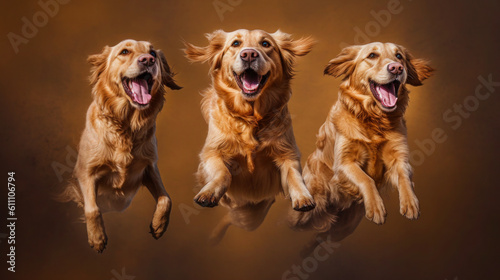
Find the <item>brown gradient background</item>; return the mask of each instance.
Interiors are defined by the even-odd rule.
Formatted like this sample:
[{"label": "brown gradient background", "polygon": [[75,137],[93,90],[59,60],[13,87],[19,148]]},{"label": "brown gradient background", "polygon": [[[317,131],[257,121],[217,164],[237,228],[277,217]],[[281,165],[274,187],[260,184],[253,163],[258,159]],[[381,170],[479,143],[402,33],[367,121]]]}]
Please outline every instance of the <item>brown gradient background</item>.
[{"label": "brown gradient background", "polygon": [[[280,29],[297,37],[311,35],[319,42],[310,54],[297,60],[297,75],[293,82],[294,94],[290,103],[295,133],[304,160],[314,149],[315,135],[337,97],[338,79],[322,75],[324,65],[339,52],[341,42],[354,43],[354,27],[364,28],[373,18],[369,11],[386,9],[388,1],[244,1],[220,20],[210,1],[73,1],[60,7],[60,12],[15,54],[6,36],[8,32],[21,33],[23,15],[31,19],[40,8],[35,0],[3,2],[0,19],[2,75],[0,79],[1,101],[1,178],[7,179],[7,171],[15,171],[17,182],[17,270],[15,274],[7,272],[5,239],[1,239],[1,279],[113,279],[112,270],[121,271],[122,267],[137,279],[281,279],[283,272],[302,261],[299,251],[314,234],[289,231],[283,220],[291,203],[279,197],[262,226],[253,233],[232,227],[220,246],[213,248],[206,244],[207,236],[226,210],[221,207],[201,210],[187,225],[178,209],[181,204],[192,206],[194,175],[198,162],[197,155],[203,144],[207,128],[199,111],[200,91],[209,85],[208,66],[188,63],[181,50],[183,40],[200,45],[207,44],[203,34],[219,28],[229,31],[240,28],[275,30]],[[435,128],[443,128],[449,137],[422,165],[415,167],[416,191],[421,203],[422,217],[417,221],[408,221],[399,214],[397,193],[391,192],[384,198],[388,211],[388,222],[381,227],[364,220],[355,233],[341,243],[340,247],[310,275],[310,279],[496,279],[499,256],[499,211],[498,146],[500,126],[498,110],[498,90],[454,131],[441,114],[474,93],[480,75],[493,74],[493,80],[500,80],[499,61],[499,3],[495,1],[401,1],[403,8],[372,40],[399,43],[412,50],[415,56],[430,59],[438,72],[421,87],[412,89],[410,106],[407,114],[410,149],[416,149],[415,140],[429,138]],[[112,213],[104,215],[109,242],[104,254],[98,255],[88,247],[84,224],[78,222],[79,211],[74,205],[57,203],[49,197],[62,186],[50,164],[55,161],[65,163],[66,147],[76,147],[84,124],[86,110],[91,101],[86,56],[128,38],[151,41],[165,52],[170,64],[178,74],[177,81],[185,89],[167,94],[165,106],[158,119],[159,167],[166,187],[174,202],[169,229],[160,240],[154,240],[147,231],[155,204],[147,190],[140,191],[129,208],[122,213]],[[5,223],[6,207],[2,206],[0,211],[1,225]],[[1,206],[6,203],[6,188],[2,187]],[[7,232],[3,225],[0,233]]]}]

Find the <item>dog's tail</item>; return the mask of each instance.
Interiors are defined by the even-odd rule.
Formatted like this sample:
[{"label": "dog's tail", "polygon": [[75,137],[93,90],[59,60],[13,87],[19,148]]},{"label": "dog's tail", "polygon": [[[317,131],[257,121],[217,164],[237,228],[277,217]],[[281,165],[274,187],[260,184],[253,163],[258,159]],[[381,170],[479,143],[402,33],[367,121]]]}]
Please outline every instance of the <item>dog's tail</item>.
[{"label": "dog's tail", "polygon": [[232,223],[232,219],[229,212],[223,218],[217,225],[212,232],[209,238],[209,244],[213,246],[217,245],[221,242],[225,235],[229,227]]},{"label": "dog's tail", "polygon": [[83,207],[83,197],[77,181],[76,178],[71,178],[68,182],[67,184],[62,191],[54,195],[54,199],[57,201],[64,203],[69,202],[75,202],[79,207]]}]

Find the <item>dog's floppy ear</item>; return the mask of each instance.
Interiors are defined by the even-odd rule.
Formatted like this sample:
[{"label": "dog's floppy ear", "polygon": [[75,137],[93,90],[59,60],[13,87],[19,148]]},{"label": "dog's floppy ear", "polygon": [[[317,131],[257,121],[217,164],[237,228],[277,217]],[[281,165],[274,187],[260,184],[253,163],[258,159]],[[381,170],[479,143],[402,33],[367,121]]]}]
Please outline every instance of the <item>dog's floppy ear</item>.
[{"label": "dog's floppy ear", "polygon": [[217,69],[221,67],[222,59],[222,51],[224,47],[227,33],[222,30],[217,30],[212,33],[207,33],[205,35],[209,42],[209,45],[204,47],[198,47],[186,42],[184,42],[186,49],[184,49],[186,56],[191,62],[199,62],[203,63],[208,62],[212,65],[212,69]]},{"label": "dog's floppy ear", "polygon": [[274,33],[270,34],[274,39],[277,43],[281,54],[284,71],[289,77],[293,76],[293,68],[294,60],[295,56],[303,56],[309,53],[312,49],[316,42],[312,37],[303,37],[297,40],[293,40],[291,35],[278,30]]},{"label": "dog's floppy ear", "polygon": [[161,72],[162,84],[170,88],[170,89],[177,90],[183,88],[176,84],[173,78],[175,74],[171,71],[170,66],[169,66],[165,56],[161,50],[158,50],[157,53],[161,63]]},{"label": "dog's floppy ear", "polygon": [[343,49],[339,55],[330,61],[324,70],[324,75],[330,75],[335,77],[339,77],[343,75],[345,79],[352,74],[355,68],[355,59],[357,58],[358,54],[361,49],[361,46],[350,46]]},{"label": "dog's floppy ear", "polygon": [[407,79],[406,83],[415,86],[421,86],[423,81],[431,76],[435,70],[430,66],[428,61],[421,59],[417,59],[412,56],[409,51],[403,48],[405,54],[406,60],[407,75]]},{"label": "dog's floppy ear", "polygon": [[291,35],[278,30],[271,35],[278,43],[281,50],[288,53],[293,56],[303,56],[309,53],[312,49],[316,42],[312,37],[303,37],[297,40],[293,40]]},{"label": "dog's floppy ear", "polygon": [[98,81],[102,73],[106,70],[107,64],[107,59],[111,49],[109,46],[105,46],[102,51],[98,54],[90,55],[87,60],[92,66],[91,69],[91,74],[89,78],[91,85],[95,85]]}]

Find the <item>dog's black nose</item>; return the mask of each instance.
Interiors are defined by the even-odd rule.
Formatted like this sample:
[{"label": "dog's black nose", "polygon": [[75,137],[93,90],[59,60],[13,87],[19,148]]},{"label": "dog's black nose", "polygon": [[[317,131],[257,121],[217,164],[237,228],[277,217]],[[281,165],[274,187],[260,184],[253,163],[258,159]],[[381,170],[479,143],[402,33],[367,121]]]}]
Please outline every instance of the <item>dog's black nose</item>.
[{"label": "dog's black nose", "polygon": [[387,67],[388,71],[393,74],[398,75],[402,74],[403,70],[404,69],[402,64],[396,62],[394,63],[389,63]]},{"label": "dog's black nose", "polygon": [[253,49],[246,49],[242,51],[241,50],[240,57],[241,59],[246,62],[253,62],[257,57],[258,59],[259,55],[257,51]]},{"label": "dog's black nose", "polygon": [[152,55],[148,54],[144,54],[144,55],[139,56],[138,61],[139,63],[144,65],[146,66],[150,66],[154,64],[155,63],[155,59]]}]

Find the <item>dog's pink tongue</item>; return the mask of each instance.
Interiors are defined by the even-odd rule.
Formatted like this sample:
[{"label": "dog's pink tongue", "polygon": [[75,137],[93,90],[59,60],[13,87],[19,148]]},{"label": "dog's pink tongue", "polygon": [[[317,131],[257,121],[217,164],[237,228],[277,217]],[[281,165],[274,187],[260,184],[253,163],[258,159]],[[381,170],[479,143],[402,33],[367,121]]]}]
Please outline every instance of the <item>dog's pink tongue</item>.
[{"label": "dog's pink tongue", "polygon": [[390,108],[395,106],[397,101],[397,97],[396,96],[394,83],[390,83],[390,84],[383,85],[379,85],[377,86],[377,90],[380,96],[380,100],[383,106]]},{"label": "dog's pink tongue", "polygon": [[151,95],[149,94],[148,89],[147,81],[143,79],[135,79],[131,81],[131,89],[133,93],[133,97],[134,101],[138,103],[143,105],[148,104],[151,99]]},{"label": "dog's pink tongue", "polygon": [[260,75],[257,74],[252,72],[247,72],[243,74],[242,79],[243,85],[246,91],[254,91],[258,89],[260,82],[261,78]]}]

